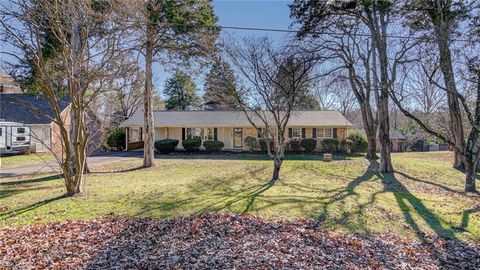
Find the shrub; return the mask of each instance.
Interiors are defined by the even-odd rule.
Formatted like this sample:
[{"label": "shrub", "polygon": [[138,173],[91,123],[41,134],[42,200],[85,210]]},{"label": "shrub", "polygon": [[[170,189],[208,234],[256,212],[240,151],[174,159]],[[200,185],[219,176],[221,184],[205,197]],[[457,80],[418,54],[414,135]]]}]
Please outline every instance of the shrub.
[{"label": "shrub", "polygon": [[322,141],[322,145],[323,151],[329,153],[333,153],[338,151],[339,143],[338,139],[325,139],[323,140]]},{"label": "shrub", "polygon": [[182,142],[182,146],[188,151],[198,151],[201,145],[201,140],[197,139],[187,139],[183,141]]},{"label": "shrub", "polygon": [[354,131],[347,136],[347,140],[351,141],[351,152],[354,153],[363,153],[367,152],[368,147],[368,143],[366,137],[362,134],[358,132]]},{"label": "shrub", "polygon": [[165,139],[161,140],[155,141],[154,145],[155,149],[161,153],[167,154],[175,151],[176,146],[178,145],[179,141],[175,139]]},{"label": "shrub", "polygon": [[[260,139],[259,141],[259,145],[261,149],[262,152],[267,152],[268,148],[267,150],[267,143],[265,139]],[[270,140],[270,148],[273,153],[273,150],[274,144],[272,140]]]},{"label": "shrub", "polygon": [[300,140],[294,139],[289,141],[289,145],[292,151],[299,151],[300,149],[300,144],[301,144]]},{"label": "shrub", "polygon": [[214,152],[219,151],[224,147],[224,143],[220,141],[212,140],[210,141],[205,141],[204,140],[203,145],[206,149],[206,150]]},{"label": "shrub", "polygon": [[257,148],[257,142],[256,138],[251,136],[247,136],[244,141],[245,141],[245,145],[249,148],[250,151],[255,151]]},{"label": "shrub", "polygon": [[315,150],[317,143],[318,142],[314,139],[310,138],[305,138],[307,139],[302,139],[300,143],[300,146],[308,152],[313,152]]},{"label": "shrub", "polygon": [[347,139],[339,142],[339,147],[338,151],[341,153],[346,154],[353,153],[353,141],[349,139]]},{"label": "shrub", "polygon": [[126,139],[126,135],[124,130],[120,129],[116,129],[109,134],[107,138],[107,145],[111,147],[118,147],[123,148],[125,147]]}]

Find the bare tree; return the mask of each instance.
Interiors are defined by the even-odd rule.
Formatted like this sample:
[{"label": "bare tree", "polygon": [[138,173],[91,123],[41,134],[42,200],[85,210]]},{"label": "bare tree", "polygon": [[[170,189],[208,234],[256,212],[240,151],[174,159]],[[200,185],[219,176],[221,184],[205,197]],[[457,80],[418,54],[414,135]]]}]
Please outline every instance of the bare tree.
[{"label": "bare tree", "polygon": [[[37,0],[33,1],[13,1],[6,5],[2,5],[0,12],[0,21],[2,41],[8,43],[23,53],[23,55],[10,54],[18,60],[17,67],[21,67],[31,61],[41,81],[41,92],[49,100],[54,112],[55,117],[51,120],[59,127],[62,150],[60,154],[56,154],[56,158],[62,170],[65,184],[68,195],[74,195],[82,191],[86,164],[87,143],[91,134],[86,128],[86,121],[88,106],[103,90],[105,85],[115,74],[116,69],[110,66],[111,60],[115,58],[118,47],[120,43],[119,33],[115,23],[116,15],[113,11],[113,6],[109,2],[99,10],[89,1],[74,1]],[[71,117],[63,116],[58,103],[62,96],[69,96]],[[43,53],[44,47],[56,49],[56,61],[46,60]],[[45,32],[51,33],[53,37],[46,41],[44,37]],[[50,43],[52,39],[56,44]]]},{"label": "bare tree", "polygon": [[242,87],[228,89],[236,97],[241,108],[252,125],[257,129],[261,127],[266,130],[265,138],[269,157],[274,161],[274,166],[271,181],[272,183],[279,179],[280,170],[284,159],[286,145],[285,132],[291,116],[308,93],[305,89],[309,89],[315,79],[313,72],[318,60],[314,55],[298,50],[294,50],[290,47],[286,48],[274,48],[271,41],[265,37],[256,39],[244,39],[244,45],[240,46],[232,40],[226,50],[229,58],[240,75]]},{"label": "bare tree", "polygon": [[[300,1],[292,6],[292,12],[297,20],[303,25],[303,30],[300,35],[302,45],[306,50],[323,51],[328,52],[331,60],[326,63],[332,72],[328,73],[330,85],[335,86],[342,82],[342,88],[330,89],[338,94],[339,102],[343,109],[353,106],[348,91],[353,95],[359,105],[364,129],[366,134],[368,143],[367,158],[376,159],[376,142],[378,127],[378,117],[376,109],[379,104],[378,78],[376,69],[375,48],[370,37],[365,35],[369,31],[367,26],[356,18],[362,15],[362,10],[352,14],[339,11],[334,14],[326,15],[329,8],[327,4],[323,8],[320,4],[307,1]],[[308,18],[313,19],[313,14],[304,12],[301,6],[308,7],[320,13],[317,17],[321,19],[309,21]],[[344,82],[349,83],[347,87]],[[315,30],[312,35],[311,30]],[[329,78],[333,75],[333,80]]]}]

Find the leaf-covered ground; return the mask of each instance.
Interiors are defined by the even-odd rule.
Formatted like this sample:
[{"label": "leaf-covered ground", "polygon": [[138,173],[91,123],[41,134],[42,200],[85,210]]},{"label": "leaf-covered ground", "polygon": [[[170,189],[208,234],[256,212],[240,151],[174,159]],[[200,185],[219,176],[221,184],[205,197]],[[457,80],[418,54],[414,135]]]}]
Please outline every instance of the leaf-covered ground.
[{"label": "leaf-covered ground", "polygon": [[322,229],[319,221],[307,220],[285,221],[266,221],[255,216],[247,215],[240,216],[227,213],[209,213],[200,215],[183,217],[170,220],[132,219],[108,219],[97,221],[75,221],[42,225],[36,225],[0,230],[0,268],[39,269],[212,269],[284,269],[288,268],[303,269],[477,269],[480,265],[480,245],[468,244],[455,240],[443,240],[425,236],[426,241],[421,242],[390,235],[375,235],[355,234],[341,235]]}]

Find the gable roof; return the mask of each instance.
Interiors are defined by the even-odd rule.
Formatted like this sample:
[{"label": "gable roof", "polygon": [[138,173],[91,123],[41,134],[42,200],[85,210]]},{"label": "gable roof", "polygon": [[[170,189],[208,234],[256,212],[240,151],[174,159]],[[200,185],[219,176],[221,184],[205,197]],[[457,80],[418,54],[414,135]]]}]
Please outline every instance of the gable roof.
[{"label": "gable roof", "polygon": [[[54,112],[48,99],[40,97],[26,95],[24,94],[0,94],[0,120],[5,121],[18,122],[28,124],[50,124],[54,116]],[[70,104],[68,97],[58,102],[61,112]]]},{"label": "gable roof", "polygon": [[[195,111],[154,111],[154,127],[238,127],[251,126],[251,124],[243,111],[208,111],[199,110]],[[292,111],[288,126],[296,126],[303,127],[307,126],[318,127],[322,126],[329,127],[352,127],[351,123],[337,111]],[[137,111],[134,115],[121,124],[122,127],[137,126],[144,126],[144,115],[143,111]],[[253,117],[254,122],[260,126],[262,123],[259,118]],[[271,115],[270,112],[264,112],[268,115]]]},{"label": "gable roof", "polygon": [[[405,138],[399,131],[392,127],[390,127],[390,133],[389,131],[390,139],[395,139],[404,140]],[[378,137],[378,131],[377,133],[377,139]]]}]

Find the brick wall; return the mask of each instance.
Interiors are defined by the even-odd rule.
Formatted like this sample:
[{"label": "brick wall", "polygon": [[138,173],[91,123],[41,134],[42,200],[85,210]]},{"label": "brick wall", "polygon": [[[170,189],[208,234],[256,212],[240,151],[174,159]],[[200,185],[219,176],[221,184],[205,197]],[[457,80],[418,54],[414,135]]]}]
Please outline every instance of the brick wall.
[{"label": "brick wall", "polygon": [[338,140],[345,140],[346,138],[346,129],[344,128],[337,128],[337,136]]},{"label": "brick wall", "polygon": [[246,128],[243,130],[243,134],[244,138],[248,137],[249,136],[253,136],[251,137],[257,138],[257,130],[254,128]]}]

